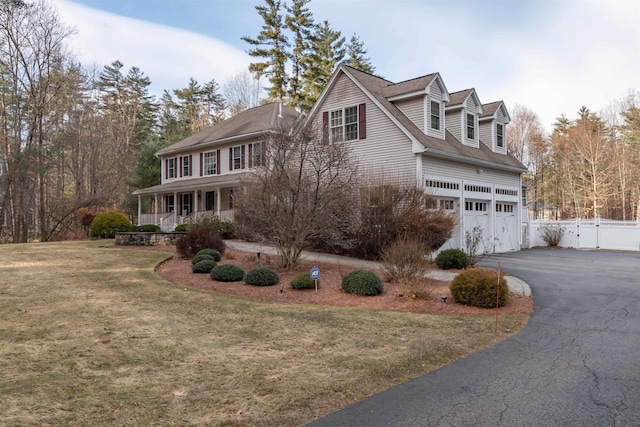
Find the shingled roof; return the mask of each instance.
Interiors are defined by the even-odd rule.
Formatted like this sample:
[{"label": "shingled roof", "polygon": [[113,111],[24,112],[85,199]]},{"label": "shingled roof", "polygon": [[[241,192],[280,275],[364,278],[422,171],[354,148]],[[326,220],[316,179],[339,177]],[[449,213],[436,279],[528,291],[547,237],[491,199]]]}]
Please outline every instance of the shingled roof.
[{"label": "shingled roof", "polygon": [[[446,131],[444,140],[427,135],[419,128],[388,99],[390,93],[396,93],[394,86],[401,85],[406,82],[395,84],[389,81],[342,64],[339,69],[361,84],[364,88],[401,126],[408,134],[424,148],[424,152],[435,156],[476,163],[490,163],[510,169],[520,171],[526,170],[522,163],[510,154],[505,155],[493,152],[484,144],[479,144],[479,149],[462,144],[451,132]],[[450,102],[446,105],[457,105],[453,102],[462,103],[474,89],[467,89],[450,95]],[[437,74],[432,74],[413,80],[420,80],[420,84],[408,80],[405,87],[416,87],[423,84],[430,76],[434,76]]]},{"label": "shingled roof", "polygon": [[[192,148],[196,148],[202,145],[215,145],[216,142],[225,140],[230,138],[239,139],[246,137],[256,136],[277,128],[280,109],[279,103],[270,103],[243,111],[230,118],[198,132],[157,152],[158,155],[163,155]],[[283,105],[281,110],[283,119],[289,121],[295,120],[300,114],[292,108]]]}]

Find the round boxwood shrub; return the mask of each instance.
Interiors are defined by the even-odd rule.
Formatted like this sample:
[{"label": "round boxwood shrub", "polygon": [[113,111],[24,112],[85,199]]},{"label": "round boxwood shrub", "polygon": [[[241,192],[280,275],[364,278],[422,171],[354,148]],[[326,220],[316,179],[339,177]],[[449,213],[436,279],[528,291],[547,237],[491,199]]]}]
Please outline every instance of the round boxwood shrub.
[{"label": "round boxwood shrub", "polygon": [[96,216],[91,223],[90,232],[91,237],[108,238],[114,238],[116,232],[130,232],[132,229],[132,225],[128,218],[123,214],[119,212],[107,212],[96,215]]},{"label": "round boxwood shrub", "polygon": [[462,250],[458,249],[448,249],[439,253],[436,258],[436,265],[441,269],[464,269],[468,267],[470,263],[468,257]]},{"label": "round boxwood shrub", "polygon": [[383,285],[379,277],[375,273],[364,270],[357,270],[345,275],[342,279],[342,289],[346,292],[369,296],[377,295],[383,292]]},{"label": "round boxwood shrub", "polygon": [[265,267],[259,267],[251,270],[246,273],[244,280],[246,284],[258,286],[267,286],[274,285],[279,282],[279,277],[277,273],[269,268]]},{"label": "round boxwood shrub", "polygon": [[216,262],[212,259],[203,259],[193,265],[192,268],[193,273],[209,273],[213,270],[212,269],[216,267]]},{"label": "round boxwood shrub", "polygon": [[294,289],[315,289],[315,281],[310,277],[309,273],[302,272],[296,277],[290,281],[290,286]]},{"label": "round boxwood shrub", "polygon": [[[481,268],[475,268],[463,271],[455,277],[450,286],[451,295],[457,303],[473,306],[487,308],[494,308],[496,304],[496,288],[498,285],[498,275],[497,271]],[[502,274],[500,280],[500,286],[498,298],[499,302],[499,306],[503,306],[507,303],[508,297],[508,288],[506,280]]]},{"label": "round boxwood shrub", "polygon": [[198,253],[192,260],[192,265],[194,265],[203,260],[210,260],[215,262],[220,260],[216,260],[213,256],[206,254],[202,254]]},{"label": "round boxwood shrub", "polygon": [[134,226],[132,231],[139,232],[160,232],[161,230],[162,229],[158,226],[153,224],[145,224],[143,225]]},{"label": "round boxwood shrub", "polygon": [[241,281],[244,279],[245,273],[240,267],[230,264],[225,264],[223,265],[217,265],[211,270],[210,275],[212,279],[219,281],[226,282],[230,282]]},{"label": "round boxwood shrub", "polygon": [[176,226],[174,230],[176,232],[186,232],[187,230],[187,225],[185,224],[180,224]]},{"label": "round boxwood shrub", "polygon": [[218,263],[221,259],[221,254],[218,250],[214,249],[206,248],[197,252],[196,257],[199,255],[208,255],[212,257]]}]

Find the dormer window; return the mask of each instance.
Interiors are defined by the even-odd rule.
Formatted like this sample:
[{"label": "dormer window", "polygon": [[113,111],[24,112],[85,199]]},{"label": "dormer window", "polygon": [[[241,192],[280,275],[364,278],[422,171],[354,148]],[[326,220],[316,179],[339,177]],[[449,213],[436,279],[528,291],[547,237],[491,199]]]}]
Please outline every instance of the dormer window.
[{"label": "dormer window", "polygon": [[440,103],[436,101],[431,101],[430,103],[430,107],[431,129],[438,130],[440,130]]},{"label": "dormer window", "polygon": [[504,125],[497,122],[496,127],[496,136],[497,134],[496,144],[498,148],[503,148],[504,146]]},{"label": "dormer window", "polygon": [[467,138],[471,140],[475,140],[475,119],[474,115],[470,114],[466,114],[466,118]]}]

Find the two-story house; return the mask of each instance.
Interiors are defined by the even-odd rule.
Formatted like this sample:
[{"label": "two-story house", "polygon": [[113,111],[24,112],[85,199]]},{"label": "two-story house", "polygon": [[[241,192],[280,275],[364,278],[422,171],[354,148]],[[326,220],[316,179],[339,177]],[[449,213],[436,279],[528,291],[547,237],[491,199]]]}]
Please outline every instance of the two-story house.
[{"label": "two-story house", "polygon": [[[263,150],[261,146],[264,135],[277,129],[279,120],[291,120],[300,116],[295,110],[277,103],[273,103],[249,109],[211,127],[207,128],[155,153],[161,160],[161,184],[135,191],[138,196],[138,224],[155,224],[168,231],[174,230],[175,226],[203,216],[215,215],[225,221],[233,221],[233,189],[240,185],[243,176],[249,169],[260,166],[263,160]],[[142,213],[142,197],[151,197],[151,213]]]},{"label": "two-story house", "polygon": [[[465,234],[477,229],[482,231],[482,250],[489,252],[519,251],[522,241],[522,173],[527,169],[506,150],[506,129],[510,119],[504,103],[499,101],[483,105],[474,88],[450,93],[440,75],[436,73],[397,83],[340,64],[305,120],[312,120],[318,129],[322,129],[325,140],[349,144],[363,174],[379,182],[403,182],[420,186],[434,198],[431,208],[438,207],[447,210],[457,217],[458,224],[454,234],[445,247],[465,248]],[[156,223],[167,229],[202,213],[213,213],[225,221],[233,218],[233,188],[240,185],[242,175],[249,168],[260,165],[260,137],[276,128],[278,117],[298,117],[298,113],[290,108],[270,104],[248,110],[158,152],[162,162],[162,184],[136,191],[139,196],[153,197],[155,210],[152,214],[139,214],[139,223]]]},{"label": "two-story house", "polygon": [[522,185],[521,174],[527,169],[506,150],[506,128],[510,120],[503,101],[482,105],[474,88],[451,93],[438,73],[396,83],[341,65],[335,72],[310,113],[310,118],[325,129],[330,139],[351,144],[354,154],[358,158],[361,168],[376,179],[411,182],[423,187],[435,200],[435,205],[449,211],[458,217],[457,229],[445,247],[465,248],[465,235],[472,232],[475,227],[482,231],[482,250],[489,252],[502,252],[519,250],[522,242],[521,223],[522,213]]}]

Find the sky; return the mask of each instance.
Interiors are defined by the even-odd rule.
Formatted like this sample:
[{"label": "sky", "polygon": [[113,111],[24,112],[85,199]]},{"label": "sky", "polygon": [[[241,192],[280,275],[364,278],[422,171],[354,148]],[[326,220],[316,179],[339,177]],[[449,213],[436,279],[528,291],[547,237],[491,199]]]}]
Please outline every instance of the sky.
[{"label": "sky", "polygon": [[[349,39],[354,32],[363,41],[378,75],[395,83],[439,71],[450,93],[474,87],[483,104],[503,99],[508,109],[520,104],[537,113],[549,133],[556,118],[563,114],[573,120],[582,105],[597,112],[628,95],[630,90],[640,90],[640,0],[311,0],[308,6],[317,22],[327,21]],[[118,59],[125,64],[124,71],[136,65],[152,80],[151,92],[159,96],[163,91],[184,88],[191,76],[202,83],[215,79],[221,85],[229,78],[246,70],[252,59],[246,52],[250,47],[241,36],[256,37],[263,23],[254,6],[265,4],[263,0],[50,0],[57,9],[61,21],[76,30],[67,43],[83,64],[101,67]]]}]

